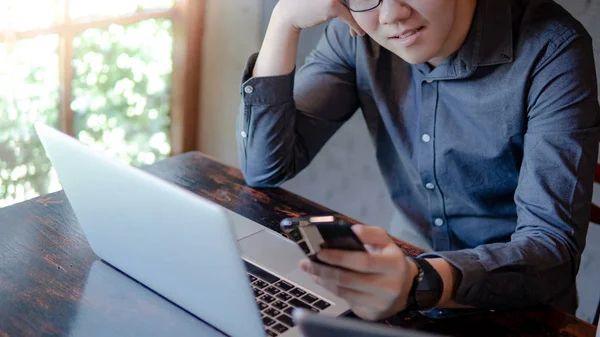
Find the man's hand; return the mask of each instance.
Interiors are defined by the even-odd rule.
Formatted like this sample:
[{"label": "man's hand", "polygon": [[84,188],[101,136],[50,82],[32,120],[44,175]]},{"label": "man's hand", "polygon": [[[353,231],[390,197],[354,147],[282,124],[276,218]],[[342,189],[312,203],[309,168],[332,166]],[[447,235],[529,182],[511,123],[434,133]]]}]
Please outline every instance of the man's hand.
[{"label": "man's hand", "polygon": [[273,15],[279,16],[283,20],[299,30],[309,28],[334,18],[338,17],[350,26],[352,35],[365,35],[364,31],[355,21],[347,7],[339,0],[280,0],[276,6]]},{"label": "man's hand", "polygon": [[418,271],[416,265],[405,257],[401,249],[396,245],[385,231],[380,228],[361,225],[356,225],[352,228],[361,241],[372,248],[370,253],[350,251],[324,249],[317,255],[320,260],[336,267],[331,267],[321,264],[312,262],[307,259],[302,260],[300,265],[303,270],[311,274],[316,282],[348,302],[353,312],[362,319],[369,320],[376,320],[386,318],[406,308],[407,299],[414,278]]},{"label": "man's hand", "polygon": [[284,75],[292,72],[295,66],[299,39],[301,30],[315,26],[326,21],[337,17],[348,24],[351,36],[364,35],[364,30],[357,24],[348,8],[339,0],[280,0],[274,8],[266,34],[253,71],[253,77],[260,77]]}]

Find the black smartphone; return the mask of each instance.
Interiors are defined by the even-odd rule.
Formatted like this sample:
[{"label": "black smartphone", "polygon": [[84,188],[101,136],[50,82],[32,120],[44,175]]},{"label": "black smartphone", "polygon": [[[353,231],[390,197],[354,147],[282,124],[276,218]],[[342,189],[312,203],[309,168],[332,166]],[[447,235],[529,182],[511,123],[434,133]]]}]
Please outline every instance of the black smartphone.
[{"label": "black smartphone", "polygon": [[311,260],[321,263],[316,256],[322,248],[357,251],[366,251],[364,245],[352,230],[352,224],[342,219],[332,216],[308,216],[310,217],[287,218],[282,220],[280,225],[281,229],[284,233],[295,233],[296,241]]}]

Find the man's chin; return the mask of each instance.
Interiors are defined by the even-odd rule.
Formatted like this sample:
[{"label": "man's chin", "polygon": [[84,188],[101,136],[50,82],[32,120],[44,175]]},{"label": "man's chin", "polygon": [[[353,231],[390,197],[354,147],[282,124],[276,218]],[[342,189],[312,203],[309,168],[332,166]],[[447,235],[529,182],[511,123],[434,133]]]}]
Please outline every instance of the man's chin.
[{"label": "man's chin", "polygon": [[408,63],[413,64],[419,64],[427,62],[433,57],[427,53],[417,51],[395,50],[391,49],[389,50]]},{"label": "man's chin", "polygon": [[423,63],[428,62],[430,58],[420,55],[409,55],[403,54],[405,55],[400,55],[396,54],[399,56],[408,63],[415,65],[415,64],[419,64]]}]

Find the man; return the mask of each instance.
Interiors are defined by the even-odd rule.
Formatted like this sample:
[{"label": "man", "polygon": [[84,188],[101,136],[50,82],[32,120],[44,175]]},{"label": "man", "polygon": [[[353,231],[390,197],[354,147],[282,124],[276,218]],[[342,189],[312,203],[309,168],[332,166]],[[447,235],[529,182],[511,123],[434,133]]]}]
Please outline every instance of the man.
[{"label": "man", "polygon": [[[332,266],[303,261],[301,265],[317,282],[346,299],[357,316],[375,321],[405,309],[469,307],[498,309],[547,303],[573,313],[577,305],[575,281],[586,238],[593,182],[592,177],[597,158],[600,115],[591,39],[583,27],[562,8],[549,0],[345,0],[280,0],[274,11],[260,53],[250,58],[242,83],[243,98],[237,126],[241,168],[248,184],[257,187],[277,186],[304,169],[334,132],[360,107],[376,148],[377,159],[394,203],[431,242],[435,251],[414,259],[406,258],[382,229],[358,225],[353,228],[364,243],[380,249],[373,253],[323,251],[318,257]],[[318,45],[294,79],[294,66],[300,30],[333,18]]]}]

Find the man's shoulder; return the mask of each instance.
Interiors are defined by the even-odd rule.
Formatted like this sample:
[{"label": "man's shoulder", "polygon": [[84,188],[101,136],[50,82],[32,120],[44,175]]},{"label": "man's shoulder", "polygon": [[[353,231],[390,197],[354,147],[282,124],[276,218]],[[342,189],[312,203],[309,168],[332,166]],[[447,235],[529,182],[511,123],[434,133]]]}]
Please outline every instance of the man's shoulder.
[{"label": "man's shoulder", "polygon": [[350,38],[351,38],[349,31],[349,26],[339,18],[334,18],[327,23],[327,29],[331,30],[341,37]]},{"label": "man's shoulder", "polygon": [[337,18],[330,21],[326,24],[322,39],[317,49],[325,50],[330,53],[334,53],[339,57],[343,59],[350,64],[354,64],[356,49],[356,39],[351,36],[349,30],[349,26],[344,22]]},{"label": "man's shoulder", "polygon": [[591,42],[591,38],[585,27],[564,8],[553,0],[513,0],[513,26],[516,32],[520,44],[551,45],[557,47],[578,37],[583,37],[588,38]]},{"label": "man's shoulder", "polygon": [[345,55],[353,60],[353,62],[358,58],[366,59],[379,58],[381,54],[390,54],[389,50],[382,47],[368,35],[357,37],[350,36],[349,25],[338,18],[336,18],[328,22],[324,34],[334,49],[340,54]]},{"label": "man's shoulder", "polygon": [[328,39],[335,39],[341,45],[339,46],[349,48],[354,45],[355,39],[350,35],[349,26],[344,22],[338,18],[335,18],[328,22],[325,29],[325,33]]}]

